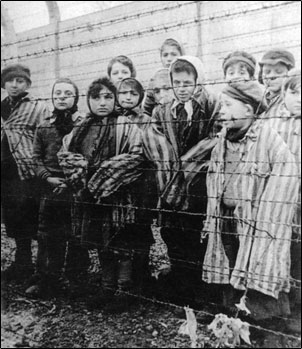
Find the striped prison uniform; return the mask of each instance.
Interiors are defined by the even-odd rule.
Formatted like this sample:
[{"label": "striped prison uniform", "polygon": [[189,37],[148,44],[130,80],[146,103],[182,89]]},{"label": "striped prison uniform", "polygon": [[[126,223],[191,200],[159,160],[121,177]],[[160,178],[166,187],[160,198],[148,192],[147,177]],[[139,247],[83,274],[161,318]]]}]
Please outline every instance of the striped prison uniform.
[{"label": "striped prison uniform", "polygon": [[230,271],[228,258],[225,253],[221,237],[223,218],[222,198],[225,178],[225,157],[226,141],[223,134],[212,153],[207,179],[208,206],[207,211],[207,218],[204,224],[203,232],[208,235],[208,243],[203,268],[203,280],[209,283],[230,284],[236,289],[242,290],[246,288],[255,290],[278,299],[280,291],[289,292],[290,286],[290,250],[292,231],[291,227],[298,195],[298,170],[290,150],[278,134],[262,119],[255,121],[244,138],[240,143],[240,151],[242,155],[242,159],[237,168],[239,175],[234,184],[234,191],[237,204],[234,213],[237,223],[237,232],[239,239],[239,247],[234,269]]},{"label": "striped prison uniform", "polygon": [[[7,120],[1,119],[1,142],[6,133],[10,150],[17,165],[19,175],[21,180],[27,179],[35,177],[35,173],[34,162],[32,157],[33,153],[33,144],[34,136],[37,126],[49,116],[49,111],[46,104],[36,99],[28,93],[27,95],[22,98],[12,110],[10,115]],[[2,104],[8,102],[8,97],[0,103]]]}]

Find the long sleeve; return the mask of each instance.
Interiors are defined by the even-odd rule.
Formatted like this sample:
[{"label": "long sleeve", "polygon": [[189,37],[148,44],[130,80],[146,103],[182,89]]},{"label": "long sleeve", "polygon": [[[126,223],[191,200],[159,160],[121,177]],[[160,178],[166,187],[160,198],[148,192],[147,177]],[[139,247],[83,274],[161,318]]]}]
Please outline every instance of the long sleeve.
[{"label": "long sleeve", "polygon": [[40,178],[44,180],[51,176],[51,174],[47,169],[44,163],[45,150],[44,148],[42,132],[43,134],[43,128],[39,127],[38,127],[35,133],[33,147],[33,156],[35,168],[36,175]]}]

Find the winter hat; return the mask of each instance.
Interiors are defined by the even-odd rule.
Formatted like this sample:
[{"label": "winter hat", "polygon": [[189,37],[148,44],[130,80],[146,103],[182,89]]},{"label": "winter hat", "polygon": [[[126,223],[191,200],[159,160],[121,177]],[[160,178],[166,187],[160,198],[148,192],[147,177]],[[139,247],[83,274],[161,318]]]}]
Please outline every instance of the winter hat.
[{"label": "winter hat", "polygon": [[248,70],[251,76],[254,76],[256,67],[256,60],[253,56],[248,53],[244,51],[235,51],[231,53],[224,59],[222,66],[224,74],[225,76],[226,74],[227,68],[232,64],[239,62],[242,62],[247,64],[249,68]]},{"label": "winter hat", "polygon": [[261,67],[265,64],[267,64],[274,65],[278,63],[282,63],[286,65],[287,66],[289,70],[295,67],[295,59],[292,53],[286,50],[282,49],[274,49],[266,52],[259,63]]},{"label": "winter hat", "polygon": [[254,81],[249,81],[245,82],[234,82],[227,85],[221,92],[232,98],[240,101],[253,107],[255,113],[258,115],[266,110],[267,106],[264,100],[263,90],[258,82]]},{"label": "winter hat", "polygon": [[4,68],[1,73],[1,87],[5,89],[5,83],[10,80],[16,77],[22,77],[26,79],[29,85],[30,83],[31,85],[30,73],[30,69],[27,67],[23,65],[19,64],[11,64]]}]

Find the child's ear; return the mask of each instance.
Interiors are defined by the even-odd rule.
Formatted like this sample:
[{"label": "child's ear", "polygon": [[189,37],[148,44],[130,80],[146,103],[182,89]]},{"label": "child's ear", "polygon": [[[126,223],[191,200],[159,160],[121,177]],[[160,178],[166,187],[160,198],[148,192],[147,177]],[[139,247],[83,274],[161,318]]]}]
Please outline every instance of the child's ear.
[{"label": "child's ear", "polygon": [[255,114],[254,109],[251,105],[247,104],[245,104],[247,110],[246,115],[247,116],[253,116]]}]

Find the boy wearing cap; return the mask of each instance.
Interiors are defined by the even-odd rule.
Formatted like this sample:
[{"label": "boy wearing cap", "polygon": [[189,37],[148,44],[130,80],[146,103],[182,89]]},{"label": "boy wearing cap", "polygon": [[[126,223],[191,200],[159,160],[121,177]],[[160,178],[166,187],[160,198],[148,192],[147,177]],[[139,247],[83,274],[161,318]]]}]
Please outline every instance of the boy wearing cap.
[{"label": "boy wearing cap", "polygon": [[265,98],[268,105],[268,108],[265,114],[266,119],[273,118],[275,119],[284,116],[288,116],[288,112],[284,106],[283,99],[281,91],[283,82],[286,77],[291,69],[295,67],[295,59],[292,53],[286,50],[282,49],[273,49],[266,52],[259,63],[260,67],[259,76],[259,82],[265,85]]},{"label": "boy wearing cap", "polygon": [[269,320],[269,325],[273,317],[286,316],[290,313],[288,295],[290,288],[290,253],[291,225],[295,210],[295,203],[297,199],[297,168],[290,150],[279,135],[259,116],[265,109],[262,89],[256,81],[236,82],[225,87],[222,92],[220,113],[223,119],[223,128],[218,143],[213,150],[207,176],[207,189],[208,199],[207,216],[203,230],[208,237],[207,249],[203,266],[203,278],[205,282],[223,285],[223,302],[225,306],[234,306],[245,294],[247,307],[251,312],[251,316],[257,320]]},{"label": "boy wearing cap", "polygon": [[16,245],[15,260],[13,264],[6,270],[5,275],[8,279],[14,278],[19,279],[28,277],[33,272],[31,248],[31,239],[36,236],[38,219],[38,186],[35,177],[34,164],[32,159],[34,134],[37,126],[49,113],[46,104],[33,98],[27,91],[31,85],[30,72],[29,68],[21,64],[12,64],[3,69],[1,75],[1,87],[5,89],[8,95],[1,103],[1,182],[3,217],[5,222],[7,235],[15,239]]},{"label": "boy wearing cap", "polygon": [[227,56],[224,60],[222,66],[224,74],[224,79],[228,82],[235,81],[254,80],[255,78],[256,59],[250,54],[244,51],[234,51]]}]

